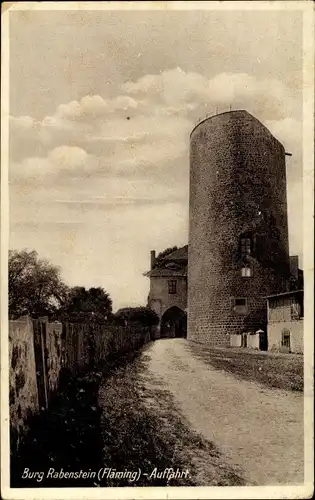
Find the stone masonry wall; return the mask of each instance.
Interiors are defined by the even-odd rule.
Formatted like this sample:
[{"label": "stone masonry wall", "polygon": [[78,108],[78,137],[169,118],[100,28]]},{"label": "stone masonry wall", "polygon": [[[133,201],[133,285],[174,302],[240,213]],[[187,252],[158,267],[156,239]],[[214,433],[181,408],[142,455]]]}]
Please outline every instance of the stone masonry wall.
[{"label": "stone masonry wall", "polygon": [[[289,269],[287,213],[285,159],[284,148],[261,123],[245,111],[236,111],[212,117],[199,124],[191,133],[190,208],[188,287],[188,339],[210,344],[229,345],[229,335],[257,329],[266,326],[266,295],[282,291]],[[242,264],[239,248],[240,239],[242,234],[251,234],[254,246],[249,262],[253,275],[249,278],[242,278],[241,273]],[[240,315],[234,310],[233,297],[248,298],[247,311]]]},{"label": "stone masonry wall", "polygon": [[63,366],[62,335],[62,324],[57,322],[51,323],[47,322],[47,326],[46,345],[48,351],[47,360],[48,384],[48,389],[50,393],[55,392],[58,388],[60,372]]},{"label": "stone masonry wall", "polygon": [[25,424],[32,414],[36,414],[39,408],[36,375],[36,370],[33,337],[33,328],[31,319],[26,316],[16,321],[9,321],[9,359],[10,363],[9,382],[10,424],[13,431],[11,436],[13,442],[13,446],[18,446],[21,439],[27,430]]},{"label": "stone masonry wall", "polygon": [[48,408],[51,399],[58,390],[61,374],[63,369],[75,376],[81,370],[92,368],[105,361],[112,356],[118,356],[138,348],[151,339],[149,329],[137,324],[130,325],[123,327],[110,323],[101,324],[95,323],[85,324],[57,323],[49,323],[47,317],[36,321],[28,317],[23,317],[18,320],[9,322],[9,350],[10,376],[9,380],[11,449],[16,449],[28,429],[27,425],[31,415]]}]

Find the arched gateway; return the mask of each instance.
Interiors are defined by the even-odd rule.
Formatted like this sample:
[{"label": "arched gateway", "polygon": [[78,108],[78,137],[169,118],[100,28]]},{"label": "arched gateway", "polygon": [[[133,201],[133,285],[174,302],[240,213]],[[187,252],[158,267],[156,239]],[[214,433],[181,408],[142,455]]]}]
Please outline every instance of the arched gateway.
[{"label": "arched gateway", "polygon": [[160,334],[161,338],[187,337],[187,316],[185,312],[178,307],[174,306],[165,311],[162,317],[161,321],[161,325]]}]

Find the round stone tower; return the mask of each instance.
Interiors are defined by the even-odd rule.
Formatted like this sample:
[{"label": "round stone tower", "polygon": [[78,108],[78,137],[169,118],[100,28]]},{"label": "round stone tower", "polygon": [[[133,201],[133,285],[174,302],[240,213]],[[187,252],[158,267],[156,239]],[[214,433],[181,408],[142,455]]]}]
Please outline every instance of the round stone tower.
[{"label": "round stone tower", "polygon": [[229,334],[248,332],[266,328],[266,296],[285,291],[289,270],[285,153],[284,148],[262,124],[245,110],[223,113],[203,120],[192,130],[190,145],[190,211],[188,285],[188,339],[215,345],[229,345]]}]

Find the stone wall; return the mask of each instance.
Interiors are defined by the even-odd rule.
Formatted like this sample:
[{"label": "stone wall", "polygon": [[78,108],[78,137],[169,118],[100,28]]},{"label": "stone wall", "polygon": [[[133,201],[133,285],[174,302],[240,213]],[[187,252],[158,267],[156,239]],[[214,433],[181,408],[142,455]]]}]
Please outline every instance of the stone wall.
[{"label": "stone wall", "polygon": [[[190,162],[190,219],[188,269],[188,339],[211,344],[229,346],[229,335],[266,328],[266,296],[283,291],[289,271],[285,157],[284,148],[261,123],[245,111],[234,111],[209,118],[198,125],[191,134]],[[252,276],[247,278],[241,277],[241,269],[244,265],[240,253],[240,239],[242,235],[250,235],[254,246],[248,264],[252,271]],[[247,298],[247,306],[241,313],[234,306],[234,298]]]},{"label": "stone wall", "polygon": [[112,356],[118,356],[135,350],[150,340],[150,333],[149,329],[135,323],[124,327],[109,323],[100,324],[96,323],[85,324],[57,323],[49,323],[47,317],[35,321],[28,317],[23,317],[18,320],[9,322],[10,400],[10,414],[11,446],[12,450],[18,448],[20,442],[28,428],[27,424],[32,414],[48,409],[51,400],[58,391],[60,380],[63,373],[75,375],[81,371],[97,367],[98,364],[107,360]]},{"label": "stone wall", "polygon": [[12,431],[11,435],[11,439],[13,446],[18,446],[20,440],[27,430],[25,424],[33,414],[37,413],[39,408],[34,347],[33,336],[33,327],[31,319],[26,316],[16,321],[9,321],[9,361],[10,359],[9,386],[10,422]]}]

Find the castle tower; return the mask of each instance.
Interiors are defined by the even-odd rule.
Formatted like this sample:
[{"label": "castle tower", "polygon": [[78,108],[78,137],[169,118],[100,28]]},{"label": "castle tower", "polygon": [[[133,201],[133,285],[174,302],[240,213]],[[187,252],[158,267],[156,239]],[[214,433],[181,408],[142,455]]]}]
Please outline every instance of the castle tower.
[{"label": "castle tower", "polygon": [[229,345],[229,334],[253,331],[266,326],[266,296],[284,291],[289,272],[285,153],[284,148],[260,122],[244,110],[223,113],[203,120],[192,130],[190,145],[190,211],[188,285],[188,339],[210,344]]}]

